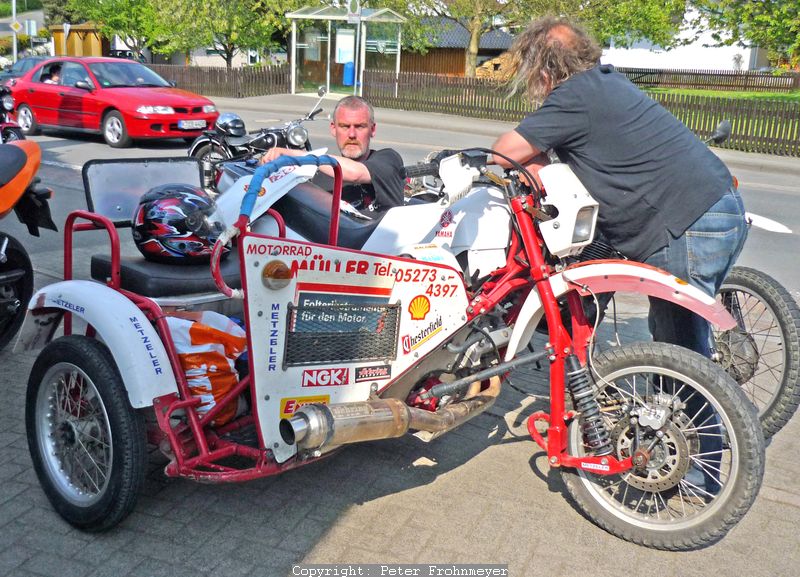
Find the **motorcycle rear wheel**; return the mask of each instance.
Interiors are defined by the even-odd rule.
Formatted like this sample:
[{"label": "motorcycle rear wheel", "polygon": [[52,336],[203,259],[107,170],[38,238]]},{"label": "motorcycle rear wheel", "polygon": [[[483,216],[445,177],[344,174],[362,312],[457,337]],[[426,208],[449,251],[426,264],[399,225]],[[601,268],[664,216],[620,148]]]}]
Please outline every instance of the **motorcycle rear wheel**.
[{"label": "motorcycle rear wheel", "polygon": [[0,351],[13,339],[23,322],[28,304],[33,292],[33,271],[30,259],[24,247],[13,237],[0,234],[0,245],[5,237],[9,240],[5,252],[7,261],[0,265],[0,278],[5,276],[18,277],[14,280],[6,281],[0,280]]},{"label": "motorcycle rear wheel", "polygon": [[[579,508],[596,524],[618,537],[641,545],[664,550],[689,550],[706,546],[719,540],[744,516],[757,495],[764,472],[764,441],[754,409],[740,388],[735,386],[719,365],[687,349],[663,343],[638,343],[608,350],[594,359],[596,374],[596,397],[617,458],[627,458],[633,451],[636,434],[642,445],[651,451],[645,464],[619,475],[600,475],[580,470],[562,468],[562,477],[569,493]],[[568,449],[571,455],[585,455],[579,418],[569,424]],[[720,485],[709,490],[704,471],[713,475]],[[719,444],[720,450],[709,450],[707,438]],[[690,480],[696,471],[702,481]]]},{"label": "motorcycle rear wheel", "polygon": [[53,341],[44,348],[34,364],[28,383],[26,398],[26,429],[29,449],[36,474],[45,493],[56,511],[69,523],[85,531],[104,531],[118,524],[132,512],[144,482],[146,455],[144,418],[130,406],[124,385],[109,349],[97,340],[82,336],[66,336]]},{"label": "motorcycle rear wheel", "polygon": [[769,275],[751,268],[735,266],[724,282],[717,298],[737,320],[740,330],[714,331],[714,337],[722,366],[741,386],[746,395],[757,408],[765,438],[769,438],[780,430],[792,417],[800,404],[800,308],[785,288]]}]

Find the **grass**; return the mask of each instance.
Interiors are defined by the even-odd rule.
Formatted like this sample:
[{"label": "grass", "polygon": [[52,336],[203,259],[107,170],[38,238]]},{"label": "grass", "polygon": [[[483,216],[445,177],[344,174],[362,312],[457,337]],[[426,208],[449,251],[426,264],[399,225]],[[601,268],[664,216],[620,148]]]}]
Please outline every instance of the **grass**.
[{"label": "grass", "polygon": [[713,97],[736,99],[757,100],[783,101],[788,102],[800,102],[800,91],[786,92],[741,91],[733,90],[682,89],[650,88],[645,91],[649,93],[680,94]]},{"label": "grass", "polygon": [[[41,0],[17,0],[16,5],[16,11],[18,15],[27,11],[38,10],[42,8],[42,4]],[[12,12],[11,9],[11,2],[5,1],[0,1],[0,17],[10,17]]]}]

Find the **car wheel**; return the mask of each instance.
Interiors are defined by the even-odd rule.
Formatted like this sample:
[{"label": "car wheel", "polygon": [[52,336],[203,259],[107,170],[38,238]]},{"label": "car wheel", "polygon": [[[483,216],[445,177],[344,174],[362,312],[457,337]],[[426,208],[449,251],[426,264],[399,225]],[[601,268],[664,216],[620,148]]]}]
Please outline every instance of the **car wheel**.
[{"label": "car wheel", "polygon": [[108,113],[103,120],[102,130],[104,139],[109,146],[116,148],[124,148],[130,146],[132,141],[128,134],[123,118],[120,112],[114,110]]},{"label": "car wheel", "polygon": [[28,136],[33,135],[38,133],[38,124],[31,109],[25,104],[19,106],[17,113],[17,121],[24,135]]}]

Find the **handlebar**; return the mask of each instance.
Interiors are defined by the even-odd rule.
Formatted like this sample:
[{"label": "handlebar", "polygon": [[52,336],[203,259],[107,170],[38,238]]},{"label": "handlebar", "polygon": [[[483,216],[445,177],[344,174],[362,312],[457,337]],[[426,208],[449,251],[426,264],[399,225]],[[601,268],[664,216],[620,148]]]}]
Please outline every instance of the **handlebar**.
[{"label": "handlebar", "polygon": [[404,170],[406,178],[412,178],[428,176],[438,176],[439,166],[438,162],[432,162],[430,163],[422,163],[414,165],[410,165],[404,166]]}]

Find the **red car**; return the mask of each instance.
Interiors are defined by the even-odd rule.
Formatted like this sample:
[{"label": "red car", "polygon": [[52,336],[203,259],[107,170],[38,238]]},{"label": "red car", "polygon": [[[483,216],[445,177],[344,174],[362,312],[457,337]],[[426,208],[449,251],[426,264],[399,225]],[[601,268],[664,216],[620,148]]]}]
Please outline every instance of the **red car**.
[{"label": "red car", "polygon": [[16,107],[17,120],[26,135],[34,134],[41,128],[71,129],[102,134],[110,146],[119,148],[129,146],[133,139],[180,138],[191,140],[213,125],[218,115],[215,105],[207,98],[175,87],[145,66],[137,62],[113,58],[87,57],[82,58],[62,57],[48,60],[9,83]]}]

